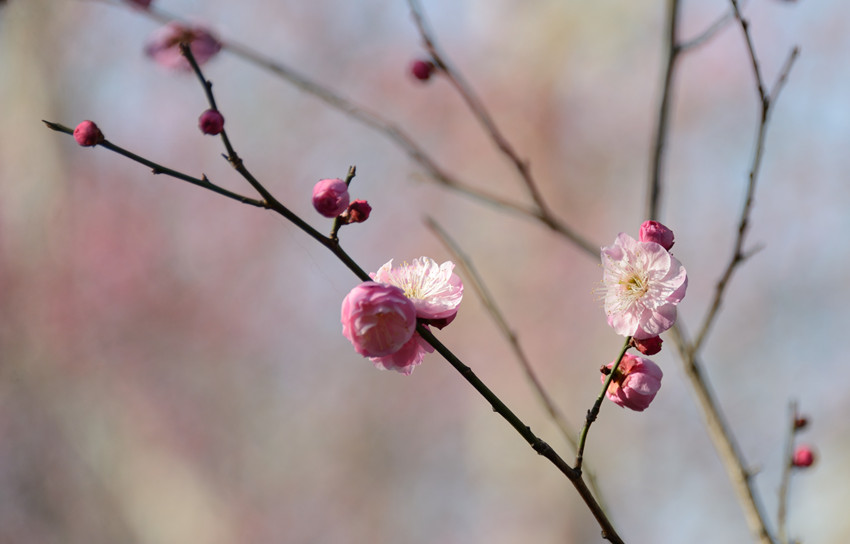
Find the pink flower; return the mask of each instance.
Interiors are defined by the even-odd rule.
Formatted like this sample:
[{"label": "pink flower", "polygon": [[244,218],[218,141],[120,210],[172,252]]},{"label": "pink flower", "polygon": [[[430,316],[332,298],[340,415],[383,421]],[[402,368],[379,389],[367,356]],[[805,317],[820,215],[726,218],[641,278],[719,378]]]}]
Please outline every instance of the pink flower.
[{"label": "pink flower", "polygon": [[146,55],[150,57],[157,63],[169,69],[190,70],[191,66],[181,52],[179,47],[180,43],[188,43],[195,59],[200,66],[218,53],[221,49],[221,43],[206,29],[200,26],[190,26],[179,22],[173,21],[155,31],[149,38],[144,50]]},{"label": "pink flower", "polygon": [[810,467],[814,462],[815,458],[814,453],[811,447],[805,445],[801,445],[796,448],[793,454],[791,462],[793,467],[804,468]]},{"label": "pink flower", "polygon": [[371,282],[365,282],[352,289],[343,301],[341,311],[341,320],[343,327],[343,334],[352,344],[357,352],[366,357],[384,357],[395,353],[404,347],[414,334],[416,323],[416,312],[413,304],[398,287]]},{"label": "pink flower", "polygon": [[218,135],[223,131],[224,119],[220,112],[212,109],[208,109],[203,112],[199,118],[199,128],[204,134],[213,135]]},{"label": "pink flower", "polygon": [[427,257],[421,257],[409,263],[405,262],[394,268],[391,260],[381,267],[372,277],[375,281],[396,286],[403,289],[404,293],[415,305],[417,318],[428,320],[441,320],[454,317],[462,298],[463,286],[459,277],[453,273],[454,264],[449,260],[441,265]]},{"label": "pink flower", "polygon": [[323,179],[316,183],[313,189],[312,201],[315,209],[323,216],[333,218],[338,216],[348,209],[350,198],[347,185],[342,179]]},{"label": "pink flower", "polygon": [[419,365],[423,360],[426,353],[431,353],[435,350],[431,345],[424,341],[419,334],[415,332],[408,342],[397,351],[389,355],[382,357],[370,357],[376,367],[383,370],[395,370],[406,375],[410,375],[415,367]]},{"label": "pink flower", "polygon": [[[660,368],[652,361],[643,357],[626,354],[620,363],[606,393],[607,398],[620,406],[636,411],[644,411],[651,403],[660,388],[663,374]],[[615,361],[604,367],[609,369],[613,368]],[[603,384],[606,378],[605,373],[601,377]]]},{"label": "pink flower", "polygon": [[648,220],[641,225],[639,233],[639,240],[642,242],[656,242],[669,251],[674,244],[674,232],[659,222]]},{"label": "pink flower", "polygon": [[681,263],[659,244],[654,242],[639,242],[624,233],[620,233],[613,245],[601,249],[601,255],[603,267],[604,305],[609,325],[620,335],[643,339],[659,335],[673,325],[677,316],[676,306],[684,297],[687,287],[687,273]]},{"label": "pink flower", "polygon": [[78,124],[73,133],[75,141],[81,146],[95,146],[104,141],[104,137],[102,133],[94,122],[87,120]]}]

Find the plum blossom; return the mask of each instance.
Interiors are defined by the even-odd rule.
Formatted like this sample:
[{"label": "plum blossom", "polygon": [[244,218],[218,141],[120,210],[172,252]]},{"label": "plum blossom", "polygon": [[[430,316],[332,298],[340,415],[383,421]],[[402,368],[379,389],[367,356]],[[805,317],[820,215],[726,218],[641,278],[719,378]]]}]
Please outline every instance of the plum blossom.
[{"label": "plum blossom", "polygon": [[182,55],[179,45],[183,43],[188,43],[193,56],[199,65],[203,64],[218,53],[221,49],[222,45],[207,29],[200,26],[195,26],[173,21],[155,31],[148,40],[144,50],[146,55],[150,57],[157,63],[167,68],[187,71],[192,68],[186,58]]},{"label": "plum blossom", "polygon": [[[660,368],[649,359],[625,353],[606,391],[607,398],[620,406],[636,411],[644,411],[651,403],[660,388],[663,374]],[[609,364],[603,368],[612,369],[616,361]],[[601,378],[603,384],[607,380],[604,372]]]},{"label": "plum blossom", "polygon": [[198,120],[200,129],[204,134],[211,135],[217,135],[222,132],[225,119],[219,111],[212,109],[206,109],[201,115]]},{"label": "plum blossom", "polygon": [[385,264],[375,273],[371,275],[372,279],[378,282],[394,285],[402,289],[407,297],[415,304],[417,318],[427,320],[439,320],[453,318],[462,299],[463,286],[459,277],[453,273],[454,263],[448,261],[440,265],[428,257],[421,257],[394,267],[391,260]]},{"label": "plum blossom", "polygon": [[656,336],[673,326],[677,316],[677,305],[684,297],[687,287],[687,274],[683,265],[662,246],[654,241],[640,242],[621,232],[612,245],[602,248],[604,306],[609,325],[620,335],[633,337],[640,340]]},{"label": "plum blossom", "polygon": [[397,352],[405,346],[414,334],[416,323],[416,312],[413,304],[398,287],[372,282],[365,282],[353,288],[343,300],[341,311],[342,333],[352,344],[357,352],[366,357],[384,357]]}]

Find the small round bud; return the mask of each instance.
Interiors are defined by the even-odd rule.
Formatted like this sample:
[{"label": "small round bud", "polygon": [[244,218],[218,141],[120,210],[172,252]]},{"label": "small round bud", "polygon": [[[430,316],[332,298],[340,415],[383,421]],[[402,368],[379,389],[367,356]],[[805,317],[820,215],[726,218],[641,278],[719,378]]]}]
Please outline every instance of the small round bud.
[{"label": "small round bud", "polygon": [[794,423],[794,430],[801,430],[808,426],[809,421],[807,417],[800,415],[795,418]]},{"label": "small round bud", "polygon": [[224,123],[224,118],[217,110],[209,109],[204,111],[199,118],[199,128],[204,134],[213,135],[217,135],[222,132]]},{"label": "small round bud", "polygon": [[416,79],[424,82],[429,80],[435,69],[435,65],[430,61],[415,59],[410,65],[410,72]]},{"label": "small round bud", "polygon": [[348,208],[345,213],[348,223],[360,223],[365,221],[369,218],[371,211],[371,207],[367,201],[363,200],[355,200],[349,204]]},{"label": "small round bud", "polygon": [[321,180],[314,186],[312,198],[313,205],[317,212],[326,217],[335,218],[344,212],[348,207],[350,200],[347,184],[343,180],[338,179],[327,179]]},{"label": "small round bud", "polygon": [[632,338],[631,345],[644,355],[654,355],[661,351],[663,341],[659,336],[655,336],[644,339],[638,339]]},{"label": "small round bud", "polygon": [[805,468],[809,467],[813,464],[815,459],[813,450],[809,446],[801,445],[794,451],[791,462],[792,466],[800,468]]},{"label": "small round bud", "polygon": [[643,223],[640,228],[639,239],[642,242],[656,242],[669,251],[674,244],[674,232],[659,222],[650,220]]},{"label": "small round bud", "polygon": [[78,124],[74,131],[73,135],[77,143],[82,146],[95,146],[104,141],[104,136],[100,130],[94,122],[87,120]]}]

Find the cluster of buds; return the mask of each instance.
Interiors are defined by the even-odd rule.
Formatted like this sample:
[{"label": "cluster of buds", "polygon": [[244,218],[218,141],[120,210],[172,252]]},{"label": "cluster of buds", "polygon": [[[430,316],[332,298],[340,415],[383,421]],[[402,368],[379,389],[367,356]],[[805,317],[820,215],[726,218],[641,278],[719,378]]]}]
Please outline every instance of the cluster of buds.
[{"label": "cluster of buds", "polygon": [[328,218],[338,218],[341,224],[362,223],[370,217],[371,207],[366,200],[350,200],[349,187],[347,183],[341,179],[322,179],[314,185],[312,196],[312,203],[317,212]]}]

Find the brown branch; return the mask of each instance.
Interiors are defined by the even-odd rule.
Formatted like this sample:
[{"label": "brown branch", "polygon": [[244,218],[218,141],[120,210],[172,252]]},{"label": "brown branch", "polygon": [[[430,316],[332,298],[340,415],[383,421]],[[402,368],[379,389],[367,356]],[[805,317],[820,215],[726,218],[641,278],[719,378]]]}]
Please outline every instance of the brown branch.
[{"label": "brown branch", "polygon": [[459,71],[453,68],[446,56],[439,48],[433,35],[427,27],[421,6],[417,0],[407,0],[411,13],[425,48],[428,52],[434,65],[440,70],[467,105],[473,115],[477,119],[496,146],[513,164],[524,183],[533,201],[539,209],[541,216],[547,217],[552,215],[531,173],[528,161],[521,158],[501,131],[497,127],[492,117],[481,100]]},{"label": "brown branch", "polygon": [[[521,345],[518,337],[509,324],[496,303],[494,298],[470,259],[451,236],[432,217],[426,217],[426,225],[437,236],[463,270],[467,285],[471,285],[479,297],[504,338],[506,339],[539,401],[549,415],[573,450],[577,450],[578,444],[575,438],[576,432],[571,426],[546,390],[533,368],[530,361]],[[593,471],[584,468],[583,472],[587,479],[589,485],[601,506],[605,510],[604,502]]]},{"label": "brown branch", "polygon": [[697,401],[701,409],[709,435],[711,439],[737,495],[748,525],[756,541],[762,544],[776,544],[768,530],[764,511],[752,483],[753,472],[747,468],[741,451],[711,388],[701,363],[692,349],[680,325],[676,324],[670,331],[684,366],[685,372],[692,386]]}]

